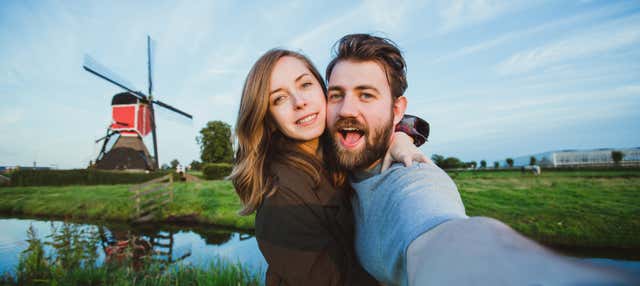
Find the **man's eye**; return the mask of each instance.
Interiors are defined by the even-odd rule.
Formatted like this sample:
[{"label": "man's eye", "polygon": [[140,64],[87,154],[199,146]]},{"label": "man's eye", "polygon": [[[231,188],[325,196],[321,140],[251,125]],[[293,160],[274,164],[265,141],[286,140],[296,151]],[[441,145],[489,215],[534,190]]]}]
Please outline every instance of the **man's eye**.
[{"label": "man's eye", "polygon": [[360,96],[364,99],[370,99],[374,97],[372,94],[368,93],[362,93]]},{"label": "man's eye", "polygon": [[333,94],[329,94],[328,98],[331,100],[337,100],[342,98],[343,96],[342,94],[338,93],[331,93]]}]

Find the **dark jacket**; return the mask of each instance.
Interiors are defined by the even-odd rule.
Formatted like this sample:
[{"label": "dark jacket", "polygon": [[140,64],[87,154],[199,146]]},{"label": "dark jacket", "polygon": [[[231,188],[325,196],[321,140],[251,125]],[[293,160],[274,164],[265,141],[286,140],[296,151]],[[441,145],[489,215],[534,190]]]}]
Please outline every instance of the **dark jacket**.
[{"label": "dark jacket", "polygon": [[353,213],[346,192],[333,188],[328,179],[323,179],[315,189],[312,179],[304,172],[286,165],[275,163],[270,170],[274,177],[274,184],[278,186],[278,190],[270,196],[265,197],[257,212],[255,223],[257,243],[268,264],[265,285],[379,285],[362,267],[355,256],[354,245]]}]

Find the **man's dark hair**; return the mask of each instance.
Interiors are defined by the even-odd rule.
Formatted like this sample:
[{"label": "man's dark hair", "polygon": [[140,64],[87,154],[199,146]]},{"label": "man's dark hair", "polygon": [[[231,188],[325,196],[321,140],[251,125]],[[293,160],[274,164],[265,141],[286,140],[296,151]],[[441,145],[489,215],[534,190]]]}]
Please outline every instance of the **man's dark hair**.
[{"label": "man's dark hair", "polygon": [[367,34],[350,34],[341,38],[334,46],[334,57],[327,67],[326,72],[326,80],[329,81],[333,69],[338,62],[345,60],[350,60],[358,62],[369,61],[374,61],[381,65],[386,74],[387,80],[391,89],[391,93],[394,99],[403,95],[408,86],[406,78],[406,64],[399,49],[394,42],[388,39]]}]

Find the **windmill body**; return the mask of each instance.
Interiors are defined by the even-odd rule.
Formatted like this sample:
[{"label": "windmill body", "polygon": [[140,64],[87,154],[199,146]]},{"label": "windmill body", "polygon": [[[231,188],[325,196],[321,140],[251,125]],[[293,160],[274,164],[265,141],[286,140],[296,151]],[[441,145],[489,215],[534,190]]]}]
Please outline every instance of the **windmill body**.
[{"label": "windmill body", "polygon": [[[171,111],[178,113],[191,119],[191,115],[165,103],[152,99],[151,40],[148,36],[147,41],[149,83],[148,94],[136,91],[115,75],[86,55],[83,68],[89,72],[125,90],[113,96],[111,105],[112,111],[112,121],[108,126],[106,135],[95,142],[104,141],[100,152],[96,159],[95,168],[111,170],[158,170],[158,152],[156,136],[156,128],[154,112],[154,105],[158,105]],[[154,155],[152,158],[142,139],[150,133],[153,135]],[[115,140],[112,146],[108,149],[109,143]]]},{"label": "windmill body", "polygon": [[[151,132],[151,114],[149,105],[128,92],[123,92],[113,96],[112,103],[112,121],[108,128],[107,135],[104,139],[103,146],[95,164],[96,169],[117,170],[155,170],[155,162],[152,158],[142,139]],[[116,137],[113,146],[107,151],[107,147],[112,137]]]}]

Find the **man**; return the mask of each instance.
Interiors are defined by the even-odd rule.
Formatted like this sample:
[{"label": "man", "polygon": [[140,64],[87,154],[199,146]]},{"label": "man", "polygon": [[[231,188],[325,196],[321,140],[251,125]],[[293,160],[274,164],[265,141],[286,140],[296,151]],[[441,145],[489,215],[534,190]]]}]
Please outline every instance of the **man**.
[{"label": "man", "polygon": [[328,65],[326,75],[328,81],[327,108],[327,124],[334,147],[336,163],[350,173],[351,183],[357,193],[352,200],[356,225],[355,245],[357,256],[366,270],[382,283],[389,285],[463,285],[471,284],[494,285],[601,283],[634,283],[625,274],[612,270],[595,267],[557,255],[520,235],[501,222],[489,218],[467,217],[455,184],[444,172],[432,163],[419,163],[407,168],[395,164],[387,171],[381,172],[382,158],[389,145],[393,129],[403,116],[407,103],[404,93],[407,87],[405,62],[398,48],[389,40],[365,34],[346,35],[339,41],[334,59]]}]

